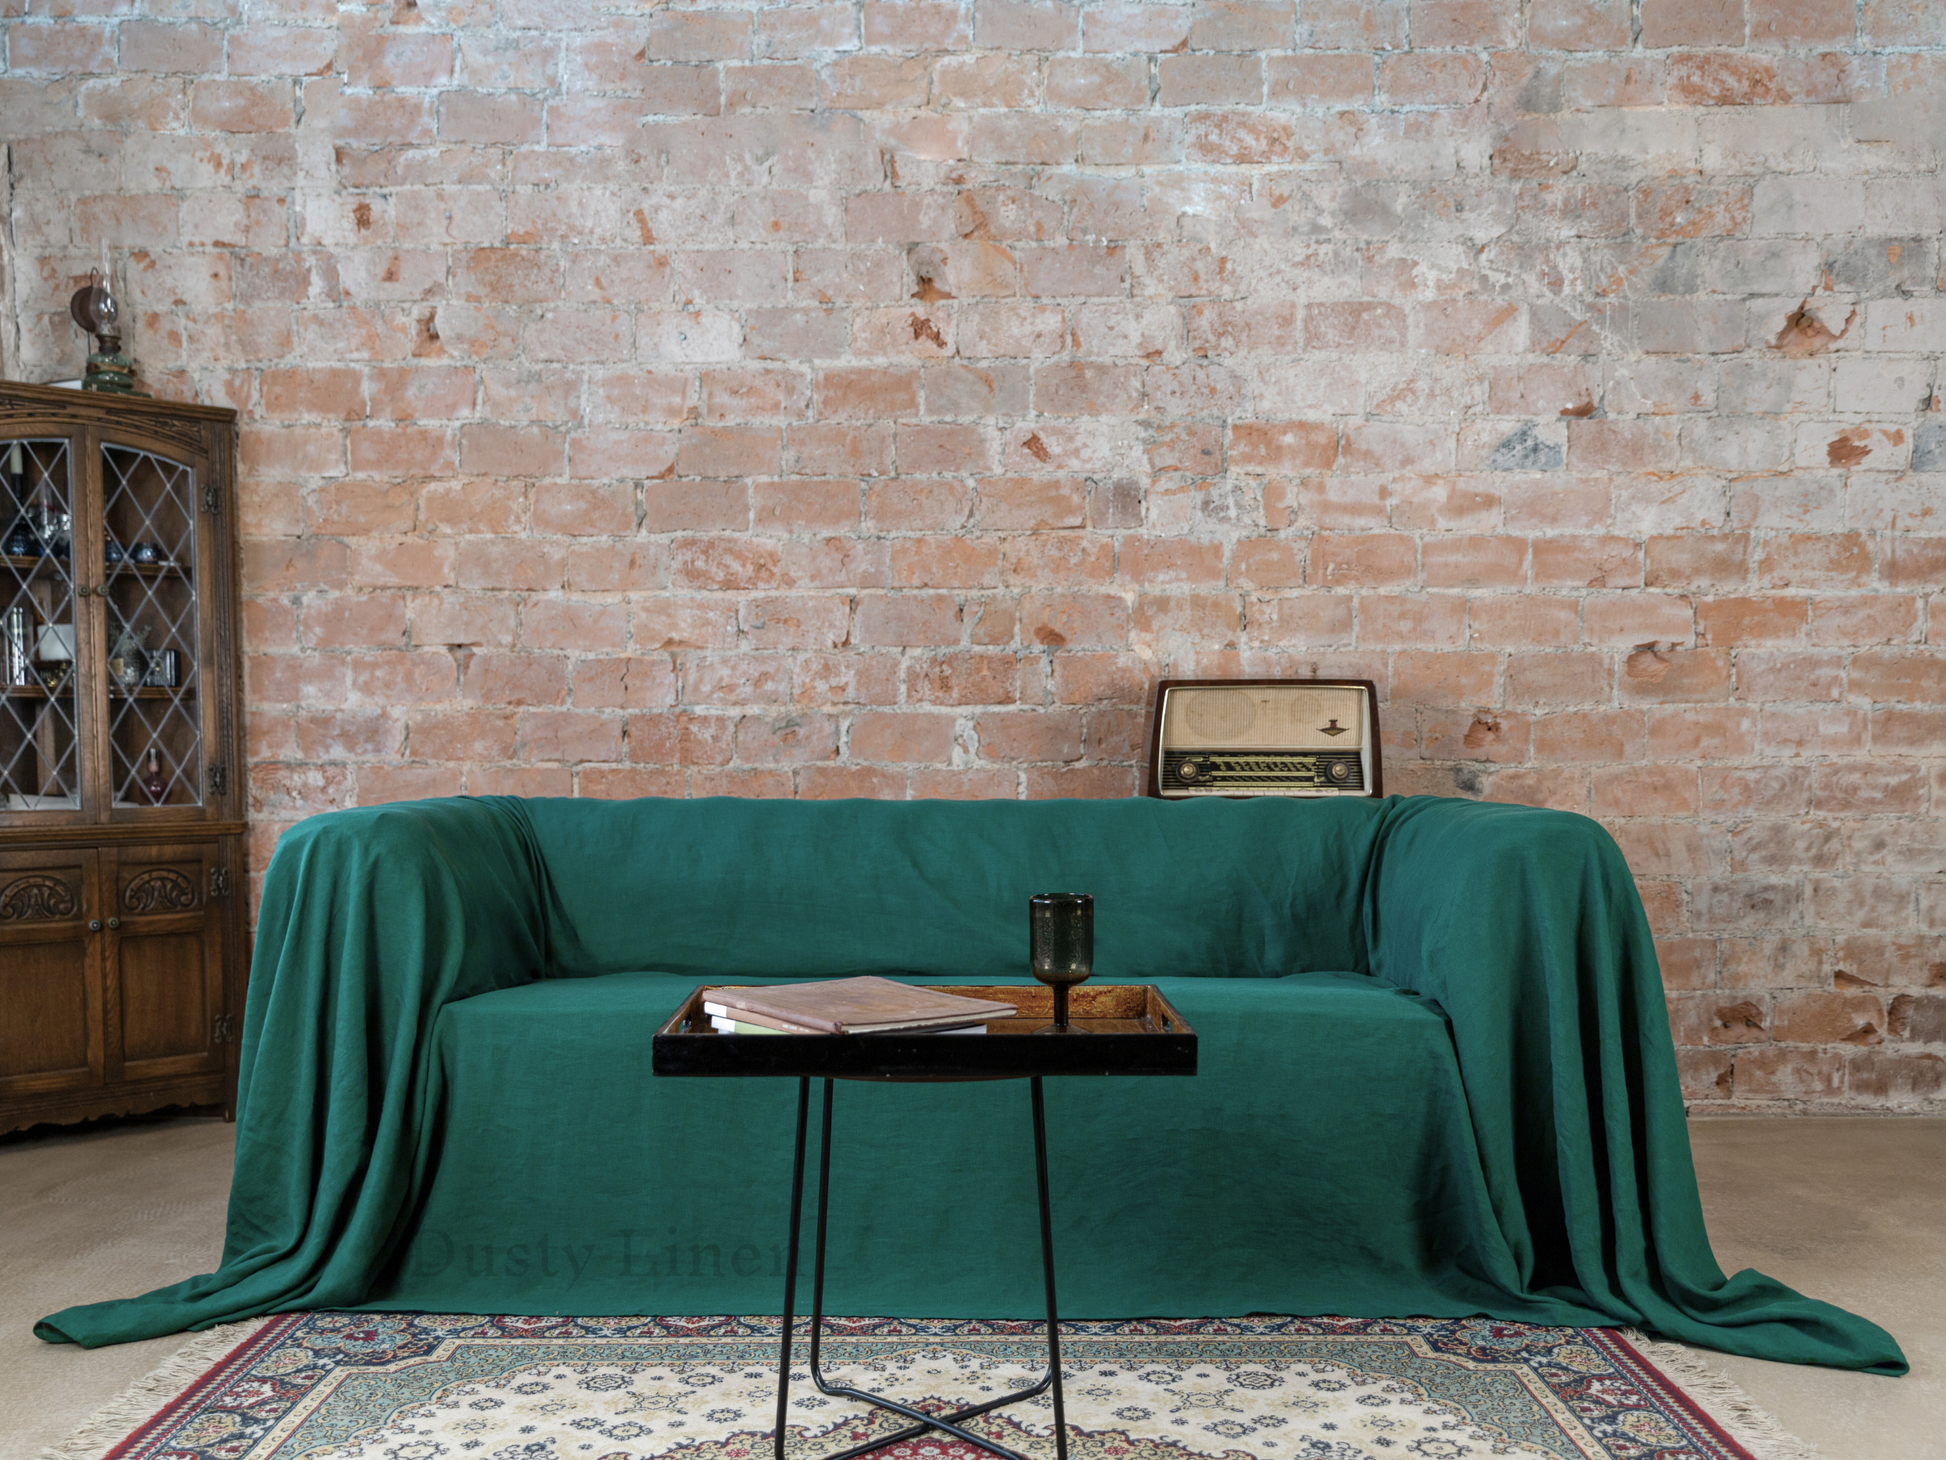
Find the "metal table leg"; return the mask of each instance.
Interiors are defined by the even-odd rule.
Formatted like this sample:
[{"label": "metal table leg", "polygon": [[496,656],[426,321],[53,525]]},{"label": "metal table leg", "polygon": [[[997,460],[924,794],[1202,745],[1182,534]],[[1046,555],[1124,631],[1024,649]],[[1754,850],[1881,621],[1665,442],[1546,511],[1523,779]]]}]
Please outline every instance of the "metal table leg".
[{"label": "metal table leg", "polygon": [[[1029,1400],[1052,1388],[1057,1460],[1067,1460],[1067,1445],[1060,1364],[1042,1086],[1039,1076],[1031,1078],[1034,1134],[1050,1363],[1047,1373],[1033,1386],[943,1416],[933,1415],[881,1396],[827,1382],[821,1370],[820,1357],[831,1144],[833,1081],[824,1080],[809,1366],[814,1384],[822,1394],[844,1397],[896,1413],[916,1422],[890,1435],[842,1450],[818,1460],[848,1460],[937,1429],[1006,1460],[1032,1459],[962,1428],[961,1422],[1000,1407]],[[783,1460],[790,1371],[791,1334],[808,1107],[808,1079],[801,1079],[793,1179],[775,1443],[775,1460]]]},{"label": "metal table leg", "polygon": [[[809,1077],[801,1077],[799,1085],[784,1292],[779,1386],[775,1434],[775,1460],[785,1460],[786,1411],[792,1343],[793,1312],[800,1232],[804,1158],[809,1100]],[[830,1097],[830,1083],[825,1081],[827,1111]]]}]

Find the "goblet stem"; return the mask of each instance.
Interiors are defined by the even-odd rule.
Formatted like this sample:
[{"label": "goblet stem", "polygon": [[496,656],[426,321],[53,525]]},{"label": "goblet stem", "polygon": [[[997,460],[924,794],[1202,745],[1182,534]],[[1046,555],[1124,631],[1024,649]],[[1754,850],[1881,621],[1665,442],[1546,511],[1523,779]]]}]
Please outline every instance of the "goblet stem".
[{"label": "goblet stem", "polygon": [[1063,1032],[1068,1032],[1070,1028],[1069,1007],[1069,985],[1061,984],[1054,987],[1054,1027]]}]

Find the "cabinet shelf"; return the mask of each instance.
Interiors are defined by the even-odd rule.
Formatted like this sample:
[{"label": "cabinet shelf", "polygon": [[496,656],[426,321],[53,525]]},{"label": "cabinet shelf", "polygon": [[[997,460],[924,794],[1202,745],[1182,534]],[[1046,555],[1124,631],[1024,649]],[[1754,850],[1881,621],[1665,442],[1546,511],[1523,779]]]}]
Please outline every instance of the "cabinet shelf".
[{"label": "cabinet shelf", "polygon": [[[75,696],[71,685],[51,692],[40,686],[16,686],[6,686],[4,692],[8,697],[29,700],[70,700]],[[196,697],[194,687],[176,689],[145,687],[135,692],[132,698],[142,701],[164,701],[175,699],[190,701]],[[118,689],[110,689],[108,697],[111,702],[119,702],[132,697]]]},{"label": "cabinet shelf", "polygon": [[[111,586],[116,578],[167,579],[185,579],[187,575],[182,567],[175,563],[142,564],[125,560],[114,564],[103,563],[102,576]],[[8,555],[0,557],[19,577],[29,577],[50,566],[58,568],[63,576],[71,579],[74,575],[72,558],[68,557],[51,557],[44,555]]]}]

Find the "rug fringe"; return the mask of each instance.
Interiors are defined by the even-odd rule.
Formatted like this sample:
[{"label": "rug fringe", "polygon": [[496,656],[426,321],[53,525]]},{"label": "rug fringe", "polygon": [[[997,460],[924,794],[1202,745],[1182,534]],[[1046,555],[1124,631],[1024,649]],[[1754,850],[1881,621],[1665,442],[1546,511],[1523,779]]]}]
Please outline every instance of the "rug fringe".
[{"label": "rug fringe", "polygon": [[208,1372],[211,1367],[270,1320],[256,1319],[213,1327],[197,1335],[164,1362],[107,1403],[65,1439],[42,1450],[38,1460],[99,1460]]},{"label": "rug fringe", "polygon": [[1787,1431],[1775,1418],[1753,1401],[1736,1383],[1710,1366],[1697,1350],[1681,1344],[1652,1338],[1638,1330],[1624,1327],[1620,1334],[1675,1383],[1757,1460],[1828,1460],[1824,1453]]}]

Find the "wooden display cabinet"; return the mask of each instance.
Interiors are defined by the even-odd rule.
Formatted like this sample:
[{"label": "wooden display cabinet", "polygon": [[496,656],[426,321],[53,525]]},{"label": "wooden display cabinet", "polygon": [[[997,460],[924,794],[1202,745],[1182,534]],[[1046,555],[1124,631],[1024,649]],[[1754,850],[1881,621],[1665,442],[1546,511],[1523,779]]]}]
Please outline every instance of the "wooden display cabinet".
[{"label": "wooden display cabinet", "polygon": [[242,823],[233,411],[0,382],[0,1130],[185,1104],[233,1106],[245,961],[241,848]]}]

